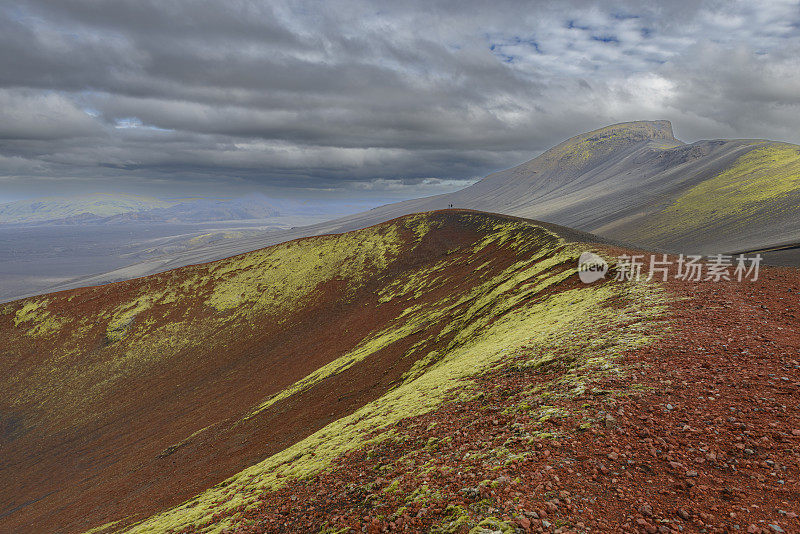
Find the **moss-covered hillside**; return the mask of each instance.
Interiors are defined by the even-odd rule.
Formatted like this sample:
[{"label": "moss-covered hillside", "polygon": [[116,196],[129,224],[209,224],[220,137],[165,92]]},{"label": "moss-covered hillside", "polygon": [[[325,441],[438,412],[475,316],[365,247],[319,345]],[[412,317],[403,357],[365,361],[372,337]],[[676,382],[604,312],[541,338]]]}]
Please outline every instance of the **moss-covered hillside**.
[{"label": "moss-covered hillside", "polygon": [[616,373],[615,359],[626,350],[646,344],[661,333],[659,319],[664,299],[658,286],[646,284],[581,284],[574,273],[578,254],[594,245],[567,243],[556,232],[523,220],[468,211],[446,211],[409,216],[356,232],[303,239],[218,261],[106,286],[79,289],[10,303],[0,309],[0,334],[3,338],[0,384],[6,394],[0,400],[2,467],[14,476],[0,490],[0,529],[75,532],[103,527],[102,531],[162,532],[190,527],[218,531],[233,523],[264,491],[326,470],[341,455],[370,443],[392,438],[390,428],[405,419],[432,411],[449,399],[470,397],[472,380],[526,352],[533,366],[552,365],[554,345],[565,351],[577,372],[569,386],[580,392],[583,374]]}]

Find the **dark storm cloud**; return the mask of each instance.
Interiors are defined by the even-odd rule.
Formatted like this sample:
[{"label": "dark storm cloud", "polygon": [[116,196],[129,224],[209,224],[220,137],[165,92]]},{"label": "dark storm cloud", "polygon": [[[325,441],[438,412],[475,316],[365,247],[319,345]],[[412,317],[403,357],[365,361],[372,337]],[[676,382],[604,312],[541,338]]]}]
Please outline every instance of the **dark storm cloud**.
[{"label": "dark storm cloud", "polygon": [[800,140],[795,125],[800,118],[799,3],[634,3],[428,2],[116,1],[56,0],[19,2],[0,7],[0,182],[5,190],[32,193],[47,188],[143,185],[165,191],[197,186],[213,189],[267,187],[303,191],[332,190],[412,195],[433,192],[517,163],[571,135],[609,123],[637,119],[669,118],[682,138],[733,136]]}]

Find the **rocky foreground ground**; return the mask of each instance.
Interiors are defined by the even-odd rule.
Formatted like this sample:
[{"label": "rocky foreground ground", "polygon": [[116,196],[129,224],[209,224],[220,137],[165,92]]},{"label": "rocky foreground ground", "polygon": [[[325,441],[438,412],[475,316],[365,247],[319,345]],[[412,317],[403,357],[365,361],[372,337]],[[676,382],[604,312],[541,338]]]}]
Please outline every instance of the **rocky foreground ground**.
[{"label": "rocky foreground ground", "polygon": [[570,365],[571,354],[555,354],[551,364],[525,365],[526,354],[520,354],[480,379],[473,397],[446,403],[437,411],[397,423],[393,438],[343,456],[331,470],[307,480],[290,482],[277,491],[264,493],[257,505],[248,508],[234,530],[238,533],[287,532],[434,532],[438,533],[583,532],[733,532],[762,533],[800,532],[800,288],[800,275],[796,270],[764,269],[758,282],[691,283],[669,282],[667,288],[676,297],[670,306],[667,332],[656,344],[629,352],[614,364],[621,372],[590,377],[576,393],[580,369]]}]

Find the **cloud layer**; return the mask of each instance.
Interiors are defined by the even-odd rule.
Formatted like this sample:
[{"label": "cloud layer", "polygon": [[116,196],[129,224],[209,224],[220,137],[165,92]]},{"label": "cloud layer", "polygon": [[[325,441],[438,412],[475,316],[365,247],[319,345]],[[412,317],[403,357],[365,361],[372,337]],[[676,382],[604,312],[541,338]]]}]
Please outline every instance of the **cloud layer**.
[{"label": "cloud layer", "polygon": [[28,1],[0,5],[0,190],[11,196],[80,189],[144,189],[164,194],[189,190],[219,192],[257,189],[303,197],[324,192],[411,197],[456,188],[491,171],[517,164],[571,135],[618,121],[667,118],[684,141],[712,137],[758,137],[800,141],[800,5],[796,2],[619,2],[480,2],[272,1],[84,0]]}]

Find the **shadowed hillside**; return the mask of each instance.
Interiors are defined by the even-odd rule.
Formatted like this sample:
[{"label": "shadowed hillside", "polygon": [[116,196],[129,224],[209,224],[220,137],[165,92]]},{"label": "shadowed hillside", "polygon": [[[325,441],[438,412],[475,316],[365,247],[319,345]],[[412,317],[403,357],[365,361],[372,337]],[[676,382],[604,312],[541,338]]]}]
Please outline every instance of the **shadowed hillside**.
[{"label": "shadowed hillside", "polygon": [[[505,217],[462,211],[451,211],[407,217],[355,232],[300,240],[219,261],[101,287],[89,287],[11,303],[1,307],[0,332],[3,336],[0,465],[7,483],[0,488],[0,531],[76,532],[117,519],[125,524],[175,504],[260,461],[268,462],[253,472],[274,481],[281,463],[300,474],[323,468],[333,457],[367,439],[367,431],[434,408],[457,382],[488,366],[522,344],[592,330],[585,322],[588,309],[614,323],[618,313],[598,308],[606,299],[622,299],[619,305],[642,309],[647,303],[646,293],[619,286],[576,287],[574,265],[581,248],[565,243],[559,233],[571,238],[591,236]],[[610,337],[609,345],[636,343],[641,339]],[[205,504],[192,512],[202,516]]]},{"label": "shadowed hillside", "polygon": [[773,258],[783,264],[797,264],[797,245],[800,241],[800,216],[795,208],[800,202],[800,146],[761,140],[711,140],[685,144],[675,139],[669,121],[641,121],[617,124],[570,138],[526,163],[490,175],[471,186],[454,193],[396,203],[330,222],[217,244],[172,255],[166,255],[97,276],[87,277],[54,289],[61,289],[140,276],[192,263],[211,260],[300,237],[355,230],[411,213],[442,209],[449,205],[546,221],[599,235],[612,240],[645,248],[687,253],[718,254],[783,247],[788,251],[765,253],[767,261]]}]

